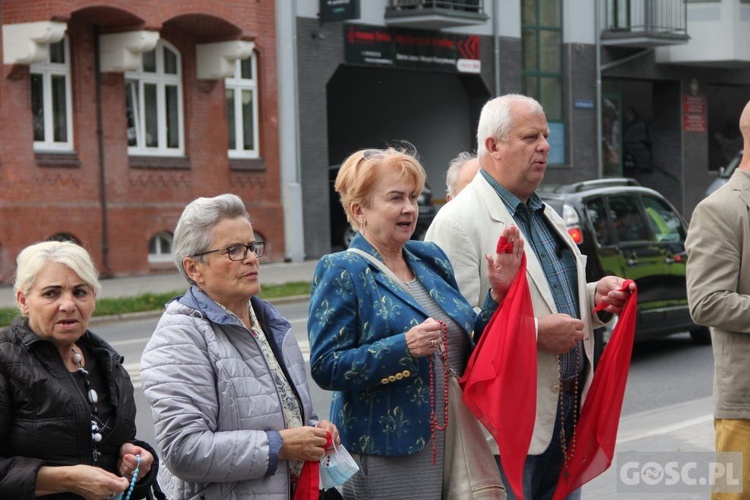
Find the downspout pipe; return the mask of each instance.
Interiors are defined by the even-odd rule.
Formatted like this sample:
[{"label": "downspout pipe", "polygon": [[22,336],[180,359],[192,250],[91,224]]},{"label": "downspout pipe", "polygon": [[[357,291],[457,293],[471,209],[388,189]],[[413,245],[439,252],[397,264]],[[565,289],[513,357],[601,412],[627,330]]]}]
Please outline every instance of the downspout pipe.
[{"label": "downspout pipe", "polygon": [[495,91],[495,97],[501,96],[501,84],[500,80],[501,74],[501,67],[499,31],[498,23],[499,25],[500,0],[494,0],[493,5],[493,37],[494,51],[493,55],[494,59],[494,69]]},{"label": "downspout pipe", "polygon": [[297,39],[296,28],[297,17],[296,0],[275,0],[275,7],[277,60],[279,124],[279,155],[282,204],[284,223],[285,261],[298,262],[305,260],[303,213],[300,162],[300,147],[298,113]]},{"label": "downspout pipe", "polygon": [[102,225],[101,243],[104,274],[108,276],[112,275],[109,256],[108,215],[108,203],[106,185],[105,153],[103,135],[103,113],[102,94],[101,90],[102,84],[102,75],[100,69],[100,48],[99,44],[100,34],[100,30],[97,24],[94,29],[94,54],[95,84],[96,116],[97,124],[96,131],[98,152],[99,168],[100,205]]},{"label": "downspout pipe", "polygon": [[602,0],[595,0],[595,56],[596,78],[596,108],[597,112],[596,117],[596,126],[597,178],[603,178],[603,166],[602,157],[603,153],[602,140],[602,78],[601,49],[601,15],[600,8]]}]

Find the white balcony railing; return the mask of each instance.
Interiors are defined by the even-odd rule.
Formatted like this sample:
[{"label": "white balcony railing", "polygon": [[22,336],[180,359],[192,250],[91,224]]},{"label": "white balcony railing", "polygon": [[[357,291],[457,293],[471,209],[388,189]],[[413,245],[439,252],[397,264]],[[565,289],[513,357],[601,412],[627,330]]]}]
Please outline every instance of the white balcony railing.
[{"label": "white balcony railing", "polygon": [[656,37],[665,36],[687,37],[687,9],[686,0],[606,0],[606,22],[604,33],[610,37],[617,37],[617,34],[637,34]]}]

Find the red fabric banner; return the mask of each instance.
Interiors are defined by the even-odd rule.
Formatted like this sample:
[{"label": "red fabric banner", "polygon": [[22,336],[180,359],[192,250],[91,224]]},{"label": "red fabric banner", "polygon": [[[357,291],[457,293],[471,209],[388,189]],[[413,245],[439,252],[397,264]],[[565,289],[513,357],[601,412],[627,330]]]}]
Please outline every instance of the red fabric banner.
[{"label": "red fabric banner", "polygon": [[319,485],[320,481],[319,476],[319,471],[320,463],[317,461],[305,461],[303,465],[299,480],[292,500],[317,500],[319,496]]},{"label": "red fabric banner", "polygon": [[[576,445],[567,467],[563,466],[553,500],[562,500],[570,493],[608,469],[612,461],[631,358],[635,332],[636,318],[637,290],[633,290],[621,313],[617,324],[596,368],[591,386],[582,408],[575,432]],[[633,280],[626,280],[620,290],[626,290]],[[603,309],[607,305],[601,302],[593,312]]]},{"label": "red fabric banner", "polygon": [[[463,390],[463,401],[497,441],[503,470],[511,488],[519,499],[523,499],[522,483],[524,465],[532,437],[536,411],[537,369],[536,331],[532,305],[526,275],[526,257],[523,255],[521,266],[500,306],[492,317],[471,356],[464,374],[459,382]],[[512,246],[501,236],[497,246],[497,253],[510,253]]]},{"label": "red fabric banner", "polygon": [[[293,496],[293,500],[318,500],[320,493],[320,477],[319,473],[320,461],[305,461],[303,465],[299,480]],[[333,442],[331,433],[327,431],[327,436],[326,449],[330,448]]]}]

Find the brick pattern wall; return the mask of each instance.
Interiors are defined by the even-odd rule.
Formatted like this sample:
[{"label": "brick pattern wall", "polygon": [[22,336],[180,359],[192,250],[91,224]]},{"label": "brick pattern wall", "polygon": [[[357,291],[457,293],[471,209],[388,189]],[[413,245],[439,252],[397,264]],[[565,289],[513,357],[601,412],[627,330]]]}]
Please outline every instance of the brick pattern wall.
[{"label": "brick pattern wall", "polygon": [[[78,162],[72,166],[57,166],[34,153],[30,105],[29,67],[4,65],[0,87],[0,117],[5,126],[0,127],[0,281],[8,281],[12,276],[15,256],[25,246],[60,232],[68,232],[85,244],[103,273],[114,275],[143,274],[160,268],[148,264],[148,240],[161,231],[172,231],[185,205],[197,197],[232,192],[242,197],[252,218],[255,231],[268,242],[266,261],[284,259],[284,224],[279,181],[278,124],[274,2],[248,2],[240,0],[213,2],[207,0],[172,2],[120,0],[28,2],[24,0],[6,0],[0,3],[1,24],[59,19],[66,20],[71,52],[74,148]],[[127,155],[124,74],[110,72],[101,76],[103,166],[106,195],[106,226],[109,237],[104,242],[96,93],[97,77],[95,68],[94,45],[97,29],[102,32],[152,28],[180,51],[182,64],[184,130],[186,159],[176,164],[152,158],[143,165]],[[223,81],[196,79],[195,44],[241,38],[254,40],[258,57],[261,171],[231,170],[227,154],[227,124]]]},{"label": "brick pattern wall", "polygon": [[[318,257],[331,251],[330,240],[328,167],[333,160],[329,159],[326,85],[340,64],[344,63],[344,28],[341,22],[327,23],[321,26],[317,20],[308,18],[297,18],[297,34],[299,98],[300,148],[303,204],[304,208],[305,252],[312,257]],[[332,199],[330,203],[338,203],[338,199]],[[321,32],[325,38],[320,37]]]}]

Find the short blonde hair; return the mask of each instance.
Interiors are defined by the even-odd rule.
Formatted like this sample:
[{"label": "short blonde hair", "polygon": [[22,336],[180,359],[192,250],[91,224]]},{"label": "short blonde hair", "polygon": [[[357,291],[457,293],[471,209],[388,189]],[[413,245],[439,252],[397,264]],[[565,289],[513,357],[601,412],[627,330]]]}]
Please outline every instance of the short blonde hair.
[{"label": "short blonde hair", "polygon": [[379,149],[372,149],[360,150],[350,155],[343,163],[336,177],[334,188],[339,195],[349,224],[356,230],[360,229],[359,224],[350,209],[352,203],[357,203],[367,208],[371,207],[371,190],[386,169],[398,171],[401,178],[415,183],[417,194],[421,193],[424,188],[426,177],[425,171],[414,154],[391,147],[383,150]]},{"label": "short blonde hair", "polygon": [[80,279],[94,291],[97,296],[101,290],[101,286],[98,279],[99,274],[88,252],[82,247],[77,244],[67,241],[45,241],[30,245],[22,250],[17,257],[16,262],[17,266],[14,283],[14,292],[21,291],[24,295],[28,295],[39,273],[47,263],[52,262],[63,264],[77,274]]}]

